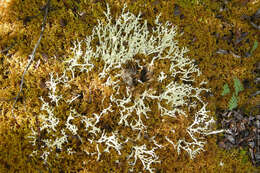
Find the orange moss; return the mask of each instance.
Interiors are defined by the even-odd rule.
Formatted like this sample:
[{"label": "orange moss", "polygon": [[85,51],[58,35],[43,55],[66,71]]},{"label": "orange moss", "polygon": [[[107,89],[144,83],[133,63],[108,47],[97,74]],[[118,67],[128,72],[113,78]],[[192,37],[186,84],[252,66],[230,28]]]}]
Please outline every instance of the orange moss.
[{"label": "orange moss", "polygon": [[[35,62],[40,62],[39,66],[33,64],[25,78],[25,84],[21,98],[16,105],[15,113],[20,126],[15,125],[11,115],[12,99],[17,94],[21,75],[30,54],[39,36],[44,12],[41,9],[46,1],[33,0],[29,1],[12,0],[7,7],[0,7],[0,51],[10,47],[9,54],[1,53],[0,70],[0,82],[1,86],[0,97],[1,116],[0,121],[0,172],[34,172],[38,170],[48,171],[41,160],[29,157],[29,154],[36,148],[32,148],[27,137],[31,127],[36,124],[41,104],[38,99],[39,96],[47,97],[47,90],[44,83],[49,77],[48,73],[52,71],[61,72],[60,63],[69,56],[70,47],[75,39],[82,39],[91,33],[92,29],[97,23],[97,19],[104,19],[105,2],[96,0],[82,1],[68,0],[52,0],[44,35],[36,54]],[[242,81],[246,79],[253,80],[252,70],[260,49],[256,49],[253,55],[248,58],[243,57],[237,58],[231,55],[222,55],[214,53],[219,49],[230,50],[240,56],[251,48],[254,40],[260,41],[255,30],[246,22],[238,18],[243,14],[252,15],[257,9],[257,5],[250,2],[245,6],[240,5],[240,1],[229,2],[227,6],[230,10],[222,12],[224,21],[215,17],[220,7],[219,3],[208,1],[201,3],[185,4],[180,1],[153,0],[144,2],[143,0],[126,0],[130,11],[136,14],[142,10],[142,16],[151,26],[157,14],[162,13],[161,21],[170,21],[184,33],[179,39],[181,46],[187,46],[191,50],[187,55],[195,59],[202,72],[200,80],[207,78],[209,82],[205,88],[212,88],[213,97],[205,97],[209,103],[209,109],[213,112],[218,108],[226,109],[229,100],[221,96],[222,87],[226,82],[233,86],[233,77],[237,76]],[[157,172],[252,172],[254,169],[249,161],[243,164],[243,159],[237,150],[223,151],[217,147],[215,137],[209,137],[209,142],[206,146],[206,151],[193,160],[189,159],[186,154],[177,155],[176,151],[170,146],[156,151],[162,162],[156,166]],[[126,153],[119,156],[113,151],[109,154],[102,155],[102,162],[97,162],[95,157],[91,157],[80,151],[75,157],[62,152],[60,159],[56,159],[54,154],[50,156],[51,160],[48,165],[53,173],[62,170],[68,170],[78,172],[126,172],[129,166],[126,160]],[[94,85],[90,82],[92,77],[96,79],[95,75],[88,77],[83,75],[73,81],[73,87],[62,92],[67,93],[83,94],[82,103],[76,102],[74,106],[80,107],[79,113],[89,112],[94,113],[98,109],[102,109],[102,105],[97,104],[101,102],[102,94],[110,95],[111,90],[98,87],[101,81],[95,80]],[[235,31],[249,31],[249,44],[245,41],[236,49],[224,40],[217,40],[213,33],[218,33],[220,37],[229,34],[230,30]],[[118,118],[114,117],[105,117],[98,126],[120,130],[122,134],[129,135],[129,129],[119,129],[114,125]],[[120,14],[124,1],[117,1],[109,0],[112,15],[116,16]],[[71,136],[69,140],[74,144],[70,146],[76,150],[84,148],[90,151],[95,149],[88,146],[79,144],[78,138]],[[172,124],[158,124],[154,131],[162,135],[168,134]],[[240,97],[239,105],[247,104],[251,90],[247,89],[239,95]],[[173,5],[178,3],[185,18],[181,19],[173,14]],[[56,113],[67,115],[67,105],[62,105]],[[96,86],[92,99],[89,92],[89,86]],[[159,118],[159,113],[155,112],[150,123]],[[142,165],[139,161],[137,171],[143,171]],[[131,148],[130,144],[126,147],[126,152],[130,152]],[[155,74],[160,73],[156,69]],[[188,123],[181,121],[177,123]],[[122,161],[118,164],[116,160]],[[224,165],[220,166],[221,161]]]}]

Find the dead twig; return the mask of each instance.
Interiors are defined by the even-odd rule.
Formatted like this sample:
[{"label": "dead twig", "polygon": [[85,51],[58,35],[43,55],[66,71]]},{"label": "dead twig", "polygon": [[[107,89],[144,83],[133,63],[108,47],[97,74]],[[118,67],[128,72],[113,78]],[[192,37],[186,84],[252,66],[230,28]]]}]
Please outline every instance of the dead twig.
[{"label": "dead twig", "polygon": [[43,35],[43,33],[45,29],[45,27],[47,16],[50,3],[50,0],[47,0],[47,2],[45,6],[45,12],[43,21],[41,31],[40,36],[35,46],[31,55],[29,55],[30,57],[30,59],[23,73],[20,85],[20,89],[16,97],[15,96],[15,100],[12,107],[12,115],[15,120],[16,120],[16,116],[15,118],[13,111],[16,103],[21,93],[23,88],[24,78],[25,75],[33,61],[34,60],[36,51],[39,45]]},{"label": "dead twig", "polygon": [[8,47],[3,50],[0,51],[0,53],[4,53],[9,51],[13,46],[14,45],[12,45]]}]

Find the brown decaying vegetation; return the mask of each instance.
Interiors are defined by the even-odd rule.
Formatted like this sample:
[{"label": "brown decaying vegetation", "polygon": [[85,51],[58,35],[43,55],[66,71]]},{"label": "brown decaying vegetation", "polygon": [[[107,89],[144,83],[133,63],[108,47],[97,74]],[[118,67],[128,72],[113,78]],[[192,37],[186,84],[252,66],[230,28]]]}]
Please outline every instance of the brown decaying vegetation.
[{"label": "brown decaying vegetation", "polygon": [[[254,76],[252,72],[257,58],[260,54],[260,49],[256,49],[251,57],[245,57],[245,53],[251,49],[255,40],[260,41],[259,32],[246,21],[240,17],[245,14],[250,16],[257,10],[260,5],[258,1],[235,0],[226,4],[217,0],[211,1],[207,0],[203,3],[194,3],[199,1],[193,0],[180,1],[154,0],[150,1],[136,0],[109,0],[105,1],[101,0],[52,0],[44,34],[36,54],[35,60],[25,77],[25,81],[23,91],[14,111],[17,117],[18,125],[12,120],[11,111],[13,100],[19,90],[20,79],[33,48],[39,36],[44,13],[43,6],[47,3],[43,0],[10,0],[0,3],[0,50],[9,49],[0,53],[0,108],[1,112],[0,119],[0,172],[35,172],[39,170],[48,171],[41,160],[37,160],[29,157],[32,149],[27,138],[31,125],[36,123],[35,118],[38,114],[41,104],[38,97],[47,94],[45,83],[51,71],[61,72],[62,68],[60,64],[70,53],[71,42],[77,39],[84,39],[85,35],[90,35],[93,27],[97,24],[97,19],[104,19],[103,12],[106,8],[106,2],[110,5],[112,15],[116,17],[121,13],[122,6],[126,2],[130,11],[136,14],[142,10],[142,17],[152,25],[156,16],[161,12],[161,21],[169,21],[178,26],[179,30],[183,35],[178,38],[181,46],[187,46],[190,50],[186,55],[195,59],[202,73],[201,80],[206,78],[209,82],[204,86],[211,89],[211,93],[204,96],[209,103],[209,108],[213,116],[216,109],[227,109],[228,99],[221,97],[222,87],[226,82],[231,84],[235,75],[241,80],[253,81]],[[249,161],[245,162],[237,150],[225,151],[217,147],[215,136],[210,136],[204,152],[198,155],[194,160],[190,160],[185,154],[178,155],[171,147],[162,149],[158,154],[162,162],[155,167],[158,172],[253,172],[254,169]],[[103,156],[102,162],[98,162],[94,159],[82,154],[67,156],[62,159],[54,159],[49,166],[52,172],[58,172],[62,170],[74,172],[127,172],[128,162],[121,160],[120,164],[115,164],[117,153]],[[239,105],[244,105],[244,109],[249,111],[256,103],[257,98],[248,100],[248,96],[256,89],[252,86],[240,94]],[[88,80],[83,77],[75,81],[75,93],[83,92],[83,101],[92,101],[86,90]],[[235,39],[243,32],[248,32],[247,38],[234,46]],[[230,53],[221,55],[215,52],[220,49],[232,51],[238,58]],[[161,133],[167,133],[167,124],[160,126]],[[81,104],[80,111],[85,112],[86,105]],[[138,161],[139,171],[143,171],[142,164]],[[93,104],[89,109],[95,109],[98,105]],[[180,14],[175,12],[177,3]],[[219,162],[225,163],[222,167]],[[103,121],[109,123],[109,119]],[[232,38],[225,38],[232,35]],[[96,92],[96,96],[101,93]]]}]

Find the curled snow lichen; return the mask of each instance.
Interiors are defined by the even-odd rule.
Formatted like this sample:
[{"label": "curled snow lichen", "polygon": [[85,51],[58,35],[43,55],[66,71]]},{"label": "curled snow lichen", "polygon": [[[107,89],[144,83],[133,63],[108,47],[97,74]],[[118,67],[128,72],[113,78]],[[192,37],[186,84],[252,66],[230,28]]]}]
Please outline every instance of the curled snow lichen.
[{"label": "curled snow lichen", "polygon": [[[73,142],[68,138],[78,139],[78,146],[88,146],[88,150],[83,151],[88,154],[96,156],[98,162],[102,157],[100,155],[113,153],[119,155],[119,162],[126,154],[129,165],[134,169],[136,163],[140,160],[145,170],[153,172],[153,166],[160,161],[160,149],[171,144],[179,153],[183,150],[189,154],[190,158],[194,158],[204,148],[206,141],[204,136],[220,132],[212,130],[213,119],[205,108],[207,104],[200,96],[202,92],[209,90],[195,85],[196,79],[201,73],[193,60],[184,56],[188,48],[179,48],[176,38],[177,30],[170,22],[163,24],[159,22],[159,16],[155,19],[154,26],[148,26],[147,21],[141,19],[141,13],[137,16],[127,11],[125,5],[121,15],[115,20],[111,17],[109,6],[105,13],[106,21],[98,21],[98,25],[93,28],[92,35],[86,37],[85,41],[76,41],[72,49],[73,55],[64,61],[64,71],[62,77],[50,75],[50,79],[47,83],[49,88],[49,99],[56,104],[48,105],[42,98],[44,110],[49,115],[41,114],[41,130],[50,127],[41,140],[44,144],[41,148],[42,152],[42,157],[46,162],[51,151],[55,151],[55,146],[71,155],[80,149],[71,147]],[[57,99],[56,91],[66,88],[78,88],[83,96],[78,93],[76,97],[68,92]],[[66,105],[67,110],[62,115],[56,112]],[[83,103],[88,111],[83,111],[78,107]],[[48,137],[53,138],[48,141]],[[168,127],[164,128],[165,123]],[[54,140],[56,138],[61,140]]]}]

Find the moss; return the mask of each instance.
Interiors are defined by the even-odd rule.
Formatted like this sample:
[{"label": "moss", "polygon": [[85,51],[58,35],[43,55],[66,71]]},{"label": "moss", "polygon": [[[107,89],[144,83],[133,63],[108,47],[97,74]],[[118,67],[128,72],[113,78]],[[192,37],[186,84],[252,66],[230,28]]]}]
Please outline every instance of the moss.
[{"label": "moss", "polygon": [[[7,7],[0,6],[0,50],[10,47],[9,54],[1,53],[0,72],[0,81],[1,85],[0,98],[1,113],[0,122],[0,170],[4,172],[34,172],[38,170],[48,171],[42,160],[27,156],[36,148],[31,148],[29,142],[26,137],[37,122],[37,116],[40,110],[39,96],[47,97],[47,89],[45,85],[49,72],[53,71],[60,72],[63,67],[59,64],[69,56],[70,47],[72,47],[72,40],[81,39],[90,34],[92,29],[97,23],[97,19],[104,19],[105,2],[96,0],[80,1],[68,0],[70,1],[56,0],[51,1],[51,6],[43,39],[37,51],[35,61],[40,63],[39,67],[34,63],[25,78],[25,86],[21,98],[17,103],[15,111],[19,127],[14,121],[11,115],[12,99],[19,90],[19,81],[28,58],[39,36],[43,14],[42,8],[46,1],[33,0],[29,1],[12,0]],[[190,49],[188,56],[194,58],[203,73],[200,80],[207,78],[209,82],[206,87],[212,89],[213,97],[205,97],[209,103],[209,108],[213,113],[217,108],[226,109],[229,101],[221,96],[222,87],[226,82],[232,85],[234,76],[239,76],[241,81],[247,79],[251,81],[254,77],[251,73],[260,49],[256,49],[251,57],[245,59],[244,54],[251,49],[255,40],[260,41],[255,30],[245,21],[240,18],[243,14],[251,15],[257,10],[257,6],[250,1],[245,6],[239,1],[228,2],[225,6],[226,10],[219,12],[223,5],[216,1],[176,1],[156,0],[144,2],[140,0],[132,1],[128,0],[128,9],[135,14],[142,10],[142,16],[152,26],[156,16],[161,13],[161,21],[169,21],[178,26],[180,32],[185,32],[180,38],[180,44],[186,46]],[[184,154],[178,155],[170,146],[160,150],[156,153],[162,160],[161,164],[156,167],[157,172],[251,172],[255,169],[237,150],[223,151],[217,147],[215,137],[209,137],[209,142],[205,148],[206,152],[200,154],[195,160],[191,160]],[[56,159],[54,154],[50,156],[51,160],[48,165],[52,172],[67,170],[82,172],[126,172],[129,166],[124,154],[119,157],[115,151],[102,156],[102,162],[98,162],[93,158],[81,152],[74,156],[61,152],[61,159]],[[97,104],[101,101],[101,95],[110,95],[110,90],[106,88],[100,88],[100,82],[95,74],[87,77],[83,75],[72,82],[73,87],[63,91],[66,97],[66,93],[82,94],[82,103],[77,102],[72,106],[79,107],[80,113],[89,112],[93,113],[98,109],[102,109],[102,105]],[[115,125],[119,117],[105,117],[99,126],[103,128],[120,130],[122,134],[131,135],[128,129],[118,129]],[[227,40],[220,39],[231,34],[231,33],[242,32],[249,32],[247,39],[243,40],[241,44],[235,46]],[[124,2],[110,0],[111,12],[115,17],[120,14]],[[71,136],[72,148],[81,151],[77,148],[85,148],[90,151],[95,149],[82,144],[75,137]],[[172,124],[158,124],[156,130],[162,135],[169,133]],[[252,91],[248,89],[241,93],[239,105],[245,105],[248,101],[248,97]],[[61,115],[68,115],[68,105],[62,105],[55,111]],[[238,59],[231,54],[224,55],[215,53],[219,49],[228,50],[242,57]],[[174,16],[173,5],[178,4],[184,17]],[[149,120],[151,124],[159,119],[159,112],[154,112],[153,118]],[[89,89],[90,85],[98,87],[90,94]],[[137,172],[142,171],[142,164],[138,162]],[[247,105],[246,109],[251,108],[254,103]],[[126,147],[126,152],[130,152],[130,145]],[[176,122],[185,125],[185,121],[180,121]],[[223,18],[215,18],[220,13]],[[168,68],[161,63],[162,68]],[[118,164],[116,160],[123,161]],[[160,73],[156,69],[155,74]],[[185,133],[180,129],[179,133]],[[88,164],[82,164],[84,160]],[[220,166],[221,161],[224,165]],[[231,42],[235,41],[234,37]]]}]

